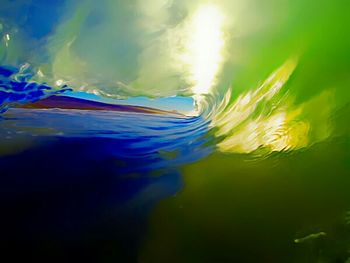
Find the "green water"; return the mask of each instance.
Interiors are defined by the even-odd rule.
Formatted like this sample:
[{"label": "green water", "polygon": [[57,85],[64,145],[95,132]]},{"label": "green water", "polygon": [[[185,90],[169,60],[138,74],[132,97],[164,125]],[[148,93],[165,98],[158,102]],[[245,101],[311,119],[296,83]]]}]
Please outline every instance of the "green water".
[{"label": "green water", "polygon": [[277,155],[263,160],[250,159],[249,156],[215,154],[195,164],[183,167],[185,184],[184,190],[175,196],[164,201],[158,206],[150,219],[150,226],[140,257],[140,262],[345,262],[350,256],[350,226],[348,210],[350,209],[349,139],[328,141],[298,153]]},{"label": "green water", "polygon": [[233,92],[235,96],[255,87],[290,56],[298,56],[300,60],[295,72],[286,86],[287,93],[295,98],[296,104],[305,102],[319,95],[324,91],[329,91],[333,97],[327,104],[315,105],[308,109],[309,114],[318,114],[319,110],[330,105],[332,113],[349,104],[350,94],[349,90],[350,82],[350,54],[349,49],[350,43],[349,26],[350,22],[348,14],[350,10],[350,5],[345,1],[252,1],[242,12],[242,18],[247,14],[247,18],[237,19],[235,29],[239,32],[237,37],[233,36],[230,48],[231,59],[228,63],[232,68],[233,79],[231,83]]},{"label": "green water", "polygon": [[[150,228],[144,242],[140,262],[339,262],[350,262],[350,228],[349,219],[350,199],[349,105],[350,91],[350,64],[349,3],[344,1],[252,1],[252,8],[262,24],[258,30],[232,38],[232,56],[224,73],[233,76],[231,84],[234,97],[254,88],[290,56],[300,56],[299,64],[286,85],[285,92],[294,97],[296,105],[306,102],[325,91],[330,92],[327,100],[308,106],[306,111],[313,120],[310,130],[315,131],[328,121],[330,132],[328,137],[323,140],[296,151],[287,153],[275,153],[266,158],[257,158],[251,154],[230,154],[216,153],[205,159],[183,168],[185,187],[179,194],[162,202],[150,218]],[[318,118],[326,107],[331,107],[327,118]],[[256,27],[254,18],[250,25],[237,22],[243,28]]]}]

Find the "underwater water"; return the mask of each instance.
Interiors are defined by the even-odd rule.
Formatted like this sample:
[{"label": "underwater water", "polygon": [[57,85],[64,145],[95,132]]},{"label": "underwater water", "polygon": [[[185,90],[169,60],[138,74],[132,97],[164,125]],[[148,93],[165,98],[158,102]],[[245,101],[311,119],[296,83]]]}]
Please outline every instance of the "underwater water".
[{"label": "underwater water", "polygon": [[250,0],[138,1],[41,1],[2,0],[0,9],[0,252],[14,260],[24,258],[39,261],[87,260],[101,262],[350,262],[350,90],[350,63],[349,4],[343,0],[329,1]]}]

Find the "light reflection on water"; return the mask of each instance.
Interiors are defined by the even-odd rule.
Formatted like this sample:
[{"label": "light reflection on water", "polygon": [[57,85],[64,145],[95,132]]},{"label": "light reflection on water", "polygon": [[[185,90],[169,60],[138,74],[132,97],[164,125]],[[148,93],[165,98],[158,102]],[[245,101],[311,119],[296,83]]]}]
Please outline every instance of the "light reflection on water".
[{"label": "light reflection on water", "polygon": [[[327,139],[331,133],[331,129],[329,121],[332,115],[332,90],[325,90],[320,94],[301,104],[297,105],[293,102],[293,97],[288,94],[288,90],[283,89],[295,69],[297,65],[297,60],[291,59],[269,76],[265,82],[256,89],[242,94],[235,100],[231,104],[231,89],[226,94],[225,103],[218,106],[212,114],[212,121],[210,126],[215,129],[214,135],[223,139],[218,144],[218,149],[223,152],[242,153],[250,153],[262,148],[269,152],[278,151],[288,151],[301,149],[320,141]],[[315,116],[315,108],[319,109]]]}]

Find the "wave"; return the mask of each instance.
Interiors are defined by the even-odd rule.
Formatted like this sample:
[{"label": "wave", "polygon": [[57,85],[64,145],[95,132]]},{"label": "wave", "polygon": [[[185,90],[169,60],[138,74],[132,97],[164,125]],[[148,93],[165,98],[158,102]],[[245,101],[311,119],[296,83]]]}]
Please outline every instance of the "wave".
[{"label": "wave", "polygon": [[13,67],[7,66],[0,66],[0,113],[5,112],[9,107],[36,101],[50,96],[56,94],[60,94],[72,90],[65,85],[59,88],[54,88],[44,83],[42,84],[30,81],[33,75],[28,64],[26,64],[17,69]]},{"label": "wave", "polygon": [[[63,3],[49,4],[30,0],[28,4],[5,1],[0,11],[0,112],[4,113],[9,109],[70,91],[82,91],[106,97],[125,98],[134,96],[163,97],[180,95],[195,98],[197,110],[192,115],[200,118],[217,150],[227,153],[266,155],[275,152],[288,152],[302,149],[331,137],[335,129],[331,120],[336,109],[348,102],[346,87],[348,80],[345,61],[338,59],[347,49],[346,41],[332,41],[346,24],[337,22],[326,4],[322,3],[319,8],[325,12],[321,18],[300,4],[290,1],[288,10],[281,9],[281,16],[270,16],[258,11],[260,3],[253,1],[249,4],[242,1],[223,1],[219,4],[214,1],[195,1],[188,3],[181,1],[157,1],[144,5],[141,1],[125,4],[102,0],[98,6],[91,1],[81,3]],[[327,17],[330,22],[329,28],[320,42],[318,32],[323,32],[319,27]],[[296,58],[291,58],[277,68],[286,57],[303,52],[302,63]],[[267,1],[264,11],[275,13],[274,1]],[[282,41],[284,34],[280,31],[290,32],[290,40]],[[183,133],[193,131],[190,120]],[[336,10],[342,10],[342,4],[333,4]],[[312,24],[311,28],[305,28],[303,21]],[[321,50],[337,50],[326,54]],[[44,17],[43,8],[50,16]],[[45,26],[39,23],[45,18]],[[306,43],[300,43],[300,35]],[[323,65],[339,65],[339,69],[335,67]],[[298,66],[302,66],[299,72],[295,72]]]},{"label": "wave", "polygon": [[[329,122],[332,112],[332,104],[330,101],[333,95],[331,90],[324,91],[319,95],[299,105],[295,103],[285,86],[298,64],[297,59],[294,58],[287,61],[275,71],[257,88],[239,95],[237,99],[232,100],[231,89],[227,91],[223,99],[211,112],[205,111],[211,121],[210,126],[214,131],[215,137],[221,138],[217,146],[222,152],[245,153],[257,152],[263,154],[274,152],[288,151],[301,149],[320,141],[327,139],[331,133],[331,126]],[[310,108],[319,106],[323,108],[316,117]],[[205,107],[211,108],[209,104]]]},{"label": "wave", "polygon": [[[210,144],[215,146],[220,152],[235,153],[253,153],[264,156],[273,152],[291,151],[305,148],[317,142],[327,139],[331,134],[331,125],[329,121],[332,113],[332,105],[330,101],[333,95],[331,91],[325,91],[306,102],[296,104],[285,87],[298,64],[298,60],[294,58],[287,61],[275,71],[257,88],[240,94],[235,100],[232,95],[232,89],[228,89],[223,97],[216,93],[200,95],[196,97],[197,109],[197,117],[180,118],[180,121],[173,119],[176,124],[176,128],[166,118],[151,122],[144,126],[145,134],[136,136],[144,136],[155,127],[159,133],[162,126],[162,137],[165,130],[168,132],[166,136],[173,139],[172,143],[176,146],[176,140],[182,136],[190,136],[197,135],[197,138],[201,138],[206,134],[211,136]],[[53,88],[45,84],[41,84],[30,81],[31,74],[27,64],[18,69],[7,67],[0,67],[1,84],[0,88],[1,108],[3,112],[10,107],[16,106],[43,99],[55,94],[59,94],[72,90],[65,85],[59,88]],[[157,143],[150,140],[149,143],[155,151],[162,150],[157,148]],[[314,107],[323,107],[316,113],[311,109]],[[111,120],[114,124],[118,120]],[[133,129],[130,125],[129,130]],[[161,138],[156,136],[157,140]]]}]

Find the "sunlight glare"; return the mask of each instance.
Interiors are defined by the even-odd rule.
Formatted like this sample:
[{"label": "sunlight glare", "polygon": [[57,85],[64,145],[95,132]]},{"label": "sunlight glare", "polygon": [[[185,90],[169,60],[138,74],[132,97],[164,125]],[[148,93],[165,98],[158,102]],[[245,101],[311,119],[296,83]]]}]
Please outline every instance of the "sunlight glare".
[{"label": "sunlight glare", "polygon": [[224,16],[220,10],[215,5],[204,5],[193,15],[191,23],[192,30],[187,45],[187,56],[190,69],[190,80],[192,84],[192,90],[195,95],[208,94],[212,86],[215,85],[216,77],[220,69],[223,59],[222,50],[224,46],[223,29]]}]

